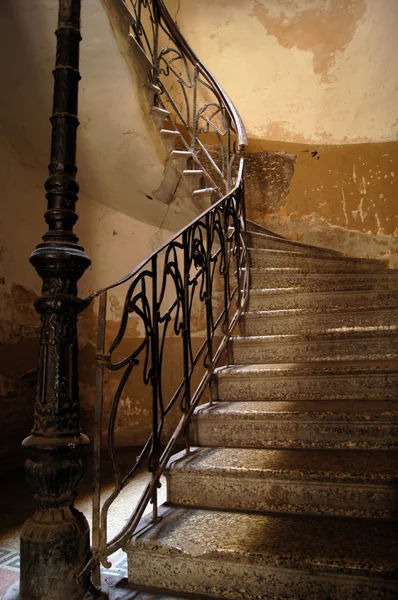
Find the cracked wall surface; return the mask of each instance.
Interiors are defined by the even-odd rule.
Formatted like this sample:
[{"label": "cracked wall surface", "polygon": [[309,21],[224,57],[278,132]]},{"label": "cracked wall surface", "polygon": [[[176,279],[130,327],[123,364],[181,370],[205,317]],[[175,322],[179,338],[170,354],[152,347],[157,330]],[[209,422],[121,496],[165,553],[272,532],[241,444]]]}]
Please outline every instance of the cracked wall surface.
[{"label": "cracked wall surface", "polygon": [[398,4],[395,0],[223,0],[191,0],[180,4],[177,21],[183,33],[202,61],[209,67],[231,98],[241,114],[251,139],[271,140],[310,144],[336,144],[392,141],[398,137],[398,62],[396,48],[396,32],[398,28]]},{"label": "cracked wall surface", "polygon": [[397,266],[397,250],[398,98],[398,60],[396,50],[396,32],[398,28],[398,3],[394,0],[256,0],[237,0],[193,0],[180,5],[177,20],[186,38],[223,86],[240,112],[248,132],[249,142],[246,161],[248,216],[279,234],[311,244],[339,249],[351,255],[387,258],[391,266]]},{"label": "cracked wall surface", "polygon": [[[398,142],[323,146],[252,140],[249,145],[252,151],[247,156],[248,171],[247,192],[247,213],[249,218],[271,230],[290,239],[343,251],[348,255],[388,260],[390,267],[398,268],[398,204]],[[251,164],[257,164],[261,159],[264,171],[257,169],[252,173]],[[277,203],[269,196],[269,190],[277,190]],[[281,166],[278,170],[272,170],[276,162]]]}]

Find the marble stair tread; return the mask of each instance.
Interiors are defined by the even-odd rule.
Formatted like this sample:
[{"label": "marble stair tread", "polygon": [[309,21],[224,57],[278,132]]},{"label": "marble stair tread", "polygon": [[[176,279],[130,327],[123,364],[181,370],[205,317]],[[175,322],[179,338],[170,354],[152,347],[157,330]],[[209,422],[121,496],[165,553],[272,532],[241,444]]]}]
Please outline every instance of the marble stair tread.
[{"label": "marble stair tread", "polygon": [[313,400],[287,401],[275,401],[241,402],[237,401],[233,402],[222,401],[205,404],[197,408],[194,414],[195,419],[205,418],[227,422],[231,420],[241,421],[247,420],[270,421],[274,420],[331,421],[354,421],[398,423],[398,399],[396,400],[379,400],[375,402],[370,400],[324,400],[315,404]]},{"label": "marble stair tread", "polygon": [[194,448],[188,456],[184,450],[169,461],[168,469],[171,475],[175,472],[219,477],[228,476],[251,479],[256,478],[265,479],[269,478],[316,482],[341,482],[349,484],[379,484],[390,485],[398,483],[398,451],[330,450],[311,450],[222,448]]},{"label": "marble stair tread", "polygon": [[[320,292],[313,291],[307,292],[302,286],[297,286],[293,287],[281,288],[276,287],[272,288],[271,287],[265,288],[255,288],[250,290],[250,294],[255,295],[259,295],[283,297],[289,295],[295,295],[293,296],[302,295],[309,296],[314,299],[318,296],[322,298],[331,294],[331,299],[339,297],[340,295],[344,296],[357,295],[359,291],[353,290],[322,291]],[[392,290],[391,292],[388,290],[361,290],[361,293],[365,293],[367,295],[383,298],[387,295],[390,295],[396,297],[398,290]]]},{"label": "marble stair tread", "polygon": [[342,252],[334,250],[322,248],[288,240],[282,237],[277,237],[269,233],[262,233],[259,231],[252,231],[248,230],[248,238],[250,247],[257,248],[272,248],[291,249],[298,252],[307,254],[309,253],[315,256],[345,256]]},{"label": "marble stair tread", "polygon": [[319,332],[311,332],[307,334],[266,335],[240,336],[232,337],[229,341],[229,355],[231,364],[250,364],[271,362],[275,363],[298,362],[346,361],[353,360],[378,360],[398,358],[398,326],[389,327],[368,327],[348,329],[337,328]]},{"label": "marble stair tread", "polygon": [[387,522],[370,519],[352,519],[321,517],[267,515],[226,511],[165,507],[163,518],[157,523],[148,525],[134,535],[132,541],[127,544],[126,551],[131,554],[133,563],[135,553],[144,552],[156,556],[202,560],[236,562],[267,567],[304,570],[314,573],[327,573],[386,578],[398,581],[398,524],[394,519]]},{"label": "marble stair tread", "polygon": [[242,401],[242,395],[238,395],[235,401],[231,398],[201,406],[195,411],[192,421],[192,444],[207,447],[291,449],[314,449],[327,450],[331,449],[352,450],[396,450],[398,446],[398,401],[379,400],[375,402],[369,399],[359,400],[318,400],[310,399],[291,401],[279,400],[265,401],[260,399],[251,401],[252,396],[248,395],[248,401]]},{"label": "marble stair tread", "polygon": [[306,363],[272,364],[258,364],[225,366],[217,368],[214,372],[218,378],[252,378],[269,376],[284,377],[313,376],[329,375],[334,373],[339,374],[350,374],[354,375],[369,374],[398,374],[398,360],[393,360],[363,361],[329,361],[314,363],[310,362]]},{"label": "marble stair tread", "polygon": [[243,313],[243,318],[264,318],[268,319],[284,317],[285,318],[289,317],[294,318],[307,315],[308,313],[328,316],[337,315],[341,315],[342,322],[341,325],[342,328],[346,327],[344,324],[344,319],[346,315],[355,315],[370,314],[376,317],[379,315],[393,314],[394,316],[398,316],[398,303],[397,306],[391,307],[377,307],[373,308],[367,307],[363,308],[359,307],[350,307],[342,308],[331,305],[326,308],[325,306],[317,307],[318,306],[299,308],[288,308],[269,310],[253,310]]},{"label": "marble stair tread", "polygon": [[304,342],[322,342],[352,340],[382,339],[391,337],[395,338],[398,332],[398,323],[397,325],[385,326],[346,327],[346,326],[332,328],[319,332],[300,333],[292,334],[282,334],[250,336],[233,336],[230,338],[233,343],[248,344],[264,343],[279,344],[292,344]]},{"label": "marble stair tread", "polygon": [[245,335],[278,335],[302,333],[318,333],[339,328],[343,331],[349,329],[353,330],[373,327],[378,329],[395,327],[398,319],[398,309],[389,307],[385,308],[349,308],[328,310],[324,307],[306,308],[297,309],[271,310],[260,310],[245,312],[241,317],[240,321]]},{"label": "marble stair tread", "polygon": [[387,268],[388,262],[382,260],[352,257],[338,256],[331,256],[327,255],[323,256],[317,256],[305,255],[293,249],[285,249],[249,247],[248,249],[251,256],[262,261],[263,260],[266,267],[267,259],[275,258],[279,258],[289,263],[291,259],[296,259],[300,262],[306,262],[323,263],[327,264],[330,262],[338,264],[344,264],[349,266],[360,265],[366,266],[370,269],[374,268],[375,270]]},{"label": "marble stair tread", "polygon": [[353,290],[389,290],[398,288],[398,270],[390,270],[371,272],[343,273],[311,273],[303,272],[297,268],[262,268],[250,267],[251,289],[277,288],[281,289],[288,288],[302,288],[303,291],[328,291],[339,290],[344,291]]},{"label": "marble stair tread", "polygon": [[398,290],[393,290],[377,291],[371,290],[353,291],[349,290],[343,291],[330,291],[326,292],[304,291],[300,288],[260,289],[250,291],[249,310],[301,309],[306,308],[310,310],[329,310],[329,308],[336,310],[369,308],[398,307]]},{"label": "marble stair tread", "polygon": [[275,238],[285,241],[290,241],[286,239],[286,238],[279,234],[273,232],[255,222],[250,220],[251,219],[246,219],[246,226],[247,232],[249,232],[254,233],[252,232],[264,234],[269,236]]},{"label": "marble stair tread", "polygon": [[108,592],[108,596],[107,600],[201,600],[206,597],[198,595],[173,595],[160,591],[156,592],[152,591],[139,591],[127,588],[121,589],[116,586],[114,589],[110,588]]}]

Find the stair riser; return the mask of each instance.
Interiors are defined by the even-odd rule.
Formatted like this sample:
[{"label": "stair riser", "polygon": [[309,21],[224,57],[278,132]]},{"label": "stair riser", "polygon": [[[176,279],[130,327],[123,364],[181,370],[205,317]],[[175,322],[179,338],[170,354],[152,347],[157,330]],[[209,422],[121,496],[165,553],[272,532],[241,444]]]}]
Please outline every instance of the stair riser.
[{"label": "stair riser", "polygon": [[385,270],[384,262],[379,264],[372,263],[351,261],[347,259],[336,260],[328,258],[316,258],[304,256],[286,255],[279,256],[265,251],[249,251],[250,259],[250,263],[252,267],[263,268],[299,268],[305,273],[357,273],[381,270]]},{"label": "stair riser", "polygon": [[231,345],[231,358],[233,364],[256,364],[306,362],[332,360],[361,360],[398,359],[398,338],[383,338],[381,339],[357,340],[344,341],[334,340],[322,342],[260,343],[247,341],[243,339],[242,343],[233,341]]},{"label": "stair riser", "polygon": [[394,308],[398,307],[398,291],[381,293],[360,291],[356,293],[345,292],[329,294],[303,293],[296,293],[278,294],[262,293],[251,291],[249,299],[249,311],[262,310],[305,309],[326,310],[330,308],[337,309],[386,308]]},{"label": "stair riser", "polygon": [[212,447],[298,449],[328,449],[389,450],[398,448],[398,424],[367,422],[348,423],[343,421],[325,422],[318,423],[308,415],[308,421],[263,421],[246,419],[239,421],[211,420],[199,416],[193,420],[192,433],[192,444],[197,446]]},{"label": "stair riser", "polygon": [[369,375],[364,374],[358,375],[336,375],[299,376],[293,377],[264,376],[248,377],[232,377],[224,376],[218,378],[218,397],[213,399],[236,401],[259,401],[269,399],[301,400],[344,399],[394,399],[398,397],[398,375],[387,374]]},{"label": "stair riser", "polygon": [[330,291],[348,291],[371,290],[398,290],[398,276],[386,273],[384,274],[338,274],[334,275],[318,274],[286,274],[280,273],[270,274],[265,271],[260,270],[256,271],[252,270],[250,278],[252,288],[257,289],[269,289],[297,287],[302,287],[303,291],[325,292]]},{"label": "stair riser", "polygon": [[249,232],[247,237],[248,239],[248,245],[250,248],[269,249],[273,250],[290,251],[298,252],[306,256],[323,257],[332,257],[338,255],[338,252],[329,251],[321,248],[311,247],[306,247],[305,245],[297,244],[281,239],[268,237],[264,237],[257,235],[253,235]]},{"label": "stair riser", "polygon": [[168,501],[176,505],[214,509],[253,511],[269,511],[273,512],[382,518],[394,518],[397,514],[398,488],[385,485],[348,484],[343,481],[337,483],[325,481],[321,482],[290,480],[286,478],[278,479],[278,475],[253,477],[235,476],[231,473],[217,474],[172,472],[167,473]]},{"label": "stair riser", "polygon": [[246,313],[242,319],[242,329],[245,335],[251,336],[262,335],[315,334],[320,333],[329,329],[344,328],[383,327],[394,327],[397,323],[397,311],[390,310],[383,312],[362,312],[342,313],[320,314],[310,314],[286,316],[277,317],[273,316],[267,316],[266,313]]},{"label": "stair riser", "polygon": [[151,586],[177,591],[181,593],[204,594],[214,598],[221,597],[231,600],[293,600],[301,598],[308,600],[319,600],[323,598],[330,600],[396,600],[396,586],[386,580],[357,577],[350,575],[312,574],[304,570],[280,568],[246,561],[226,560],[215,555],[193,556],[173,552],[168,554],[161,550],[144,551],[133,544],[128,553],[128,578],[132,585]]}]

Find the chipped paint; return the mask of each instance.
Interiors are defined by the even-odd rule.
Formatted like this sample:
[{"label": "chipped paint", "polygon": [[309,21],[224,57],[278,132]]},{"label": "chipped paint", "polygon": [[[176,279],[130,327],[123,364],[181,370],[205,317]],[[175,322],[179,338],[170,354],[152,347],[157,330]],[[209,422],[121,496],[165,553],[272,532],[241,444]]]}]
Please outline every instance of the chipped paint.
[{"label": "chipped paint", "polygon": [[[391,177],[391,164],[398,164],[398,143],[333,146],[313,146],[250,140],[249,147],[256,156],[262,152],[261,148],[268,148],[268,153],[278,155],[282,149],[289,150],[289,155],[295,157],[294,168],[279,191],[284,200],[280,202],[268,201],[261,191],[272,184],[273,171],[268,171],[262,181],[259,175],[255,188],[249,180],[247,188],[248,216],[260,224],[282,235],[309,243],[336,249],[347,248],[347,253],[357,256],[387,257],[392,265],[397,263],[394,250],[397,246],[396,233],[398,222],[396,199],[398,192],[398,180]],[[371,176],[378,172],[382,174],[381,180]],[[326,231],[335,233],[335,241]],[[249,152],[248,163],[254,160]],[[381,251],[379,240],[383,242]],[[347,239],[343,239],[344,231]]]},{"label": "chipped paint", "polygon": [[[301,0],[251,0],[247,2],[215,0],[192,0],[181,4],[178,14],[178,23],[191,46],[215,75],[236,105],[247,128],[250,138],[313,144],[346,144],[396,140],[398,132],[396,109],[398,98],[398,57],[394,51],[398,19],[395,0]],[[215,31],[217,35],[213,37],[208,34]],[[170,0],[171,9],[176,1]]]},{"label": "chipped paint", "polygon": [[273,7],[273,11],[269,7],[269,3],[262,0],[255,0],[251,13],[264,27],[269,35],[274,36],[282,46],[288,49],[295,48],[312,53],[314,73],[320,76],[322,82],[330,83],[336,79],[336,75],[331,73],[338,55],[342,54],[352,40],[359,24],[363,19],[366,13],[366,0],[353,0],[349,3],[343,3],[339,0],[328,0],[299,4],[282,2]]}]

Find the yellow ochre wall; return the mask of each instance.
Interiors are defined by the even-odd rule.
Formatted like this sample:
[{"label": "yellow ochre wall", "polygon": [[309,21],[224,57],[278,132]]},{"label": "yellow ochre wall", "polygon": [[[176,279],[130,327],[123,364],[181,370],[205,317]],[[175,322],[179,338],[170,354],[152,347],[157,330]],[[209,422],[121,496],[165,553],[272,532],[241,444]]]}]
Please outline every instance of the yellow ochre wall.
[{"label": "yellow ochre wall", "polygon": [[187,40],[221,83],[239,110],[248,131],[248,216],[277,233],[308,243],[340,249],[351,255],[388,258],[392,266],[397,265],[398,119],[398,2],[394,0],[243,0],[174,0],[172,11]]}]

